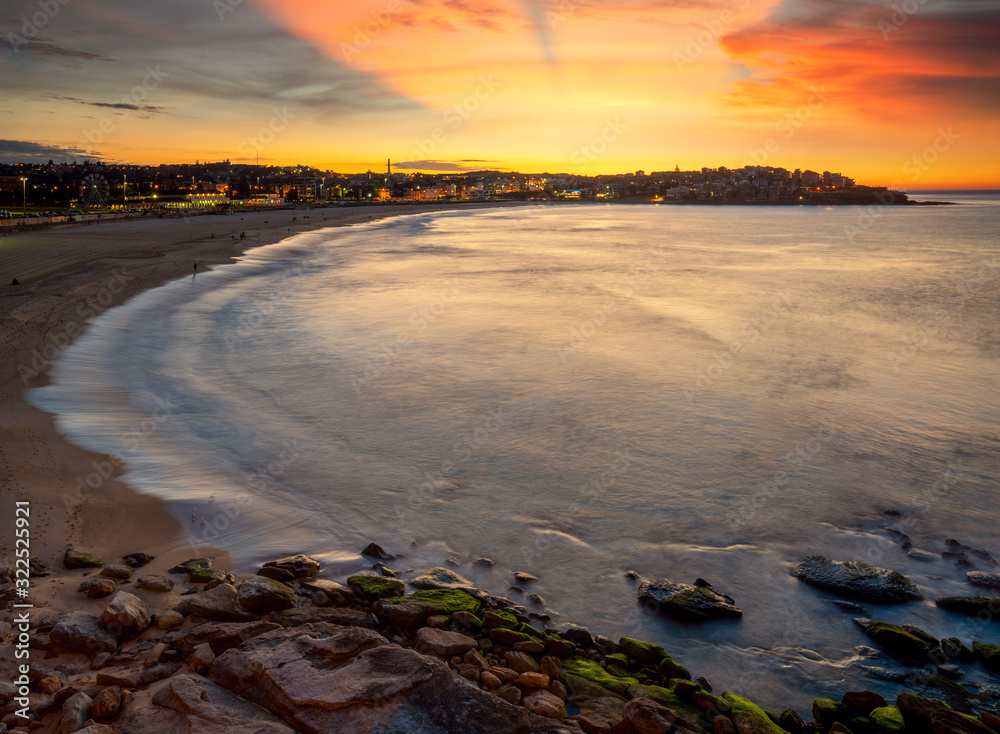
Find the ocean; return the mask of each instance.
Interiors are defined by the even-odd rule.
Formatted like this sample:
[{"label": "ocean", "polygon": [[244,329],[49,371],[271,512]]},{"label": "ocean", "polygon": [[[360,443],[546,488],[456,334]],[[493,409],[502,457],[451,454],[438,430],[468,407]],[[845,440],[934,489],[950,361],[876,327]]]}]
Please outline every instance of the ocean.
[{"label": "ocean", "polygon": [[[898,532],[919,549],[940,555],[949,537],[1000,557],[996,517],[1000,511],[1000,198],[993,192],[914,196],[955,201],[957,206],[808,208],[585,204],[421,214],[306,234],[250,252],[238,262],[155,288],[98,317],[56,363],[50,385],[31,392],[32,403],[57,415],[58,429],[80,446],[120,457],[134,489],[165,498],[192,533],[192,556],[203,542],[233,550],[243,572],[284,553],[307,552],[323,560],[332,579],[371,567],[357,552],[372,540],[401,558],[389,565],[401,571],[449,564],[480,587],[552,616],[549,625],[581,624],[610,637],[628,635],[658,643],[720,690],[733,689],[776,711],[790,704],[807,717],[813,698],[869,688],[892,697],[901,687],[863,647],[870,642],[830,595],[792,577],[794,564],[808,553],[878,564],[911,576],[928,600],[899,606],[867,605],[878,620],[915,623],[937,636],[1000,643],[997,627],[940,611],[934,597],[975,592],[951,558],[910,558]],[[743,619],[690,625],[643,610],[628,570],[646,579],[707,580],[745,610]],[[984,671],[972,668],[966,682],[997,686]],[[513,584],[515,570],[537,575],[535,583]],[[492,569],[471,565],[480,556],[494,560]]]}]

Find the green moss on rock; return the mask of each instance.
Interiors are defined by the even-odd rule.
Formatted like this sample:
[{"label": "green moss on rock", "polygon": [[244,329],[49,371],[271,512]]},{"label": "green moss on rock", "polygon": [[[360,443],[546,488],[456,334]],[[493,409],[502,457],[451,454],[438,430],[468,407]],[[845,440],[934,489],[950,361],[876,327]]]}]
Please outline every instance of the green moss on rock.
[{"label": "green moss on rock", "polygon": [[868,718],[874,728],[881,734],[902,734],[906,728],[904,719],[901,711],[896,706],[887,706],[874,709],[869,715]]},{"label": "green moss on rock", "polygon": [[730,710],[729,714],[740,734],[785,734],[785,730],[775,723],[762,708],[749,700],[729,691],[725,691],[721,697],[729,706]]},{"label": "green moss on rock", "polygon": [[371,602],[384,598],[402,597],[405,586],[403,582],[397,579],[378,576],[356,575],[348,578],[347,583],[353,590]]},{"label": "green moss on rock", "polygon": [[839,703],[827,698],[818,698],[813,701],[812,711],[814,720],[822,729],[827,730],[840,718],[846,713],[846,707]]},{"label": "green moss on rock", "polygon": [[75,551],[71,549],[66,552],[64,559],[64,567],[70,570],[84,568],[97,568],[103,566],[103,562],[99,557],[89,554]]},{"label": "green moss on rock", "polygon": [[691,674],[685,666],[679,663],[668,656],[660,664],[658,670],[658,674],[667,680],[674,679],[678,679],[691,680]]},{"label": "green moss on rock", "polygon": [[669,656],[662,646],[637,640],[633,638],[625,637],[621,637],[619,641],[619,646],[625,655],[637,662],[658,666],[662,660]]},{"label": "green moss on rock", "polygon": [[993,670],[1000,670],[1000,645],[973,641],[973,650],[975,654],[985,666]]},{"label": "green moss on rock", "polygon": [[894,624],[868,619],[857,618],[853,621],[881,648],[895,657],[907,660],[923,661],[930,651],[931,647],[927,642],[917,635]]},{"label": "green moss on rock", "polygon": [[512,629],[516,630],[520,624],[516,617],[512,614],[507,612],[497,612],[487,611],[484,616],[484,621],[486,626],[491,629],[500,628]]},{"label": "green moss on rock", "polygon": [[586,679],[620,695],[625,696],[630,686],[640,683],[636,678],[625,676],[614,676],[603,668],[597,663],[581,657],[577,656],[563,660],[563,670],[568,673]]},{"label": "green moss on rock", "polygon": [[476,599],[460,590],[439,589],[415,591],[411,596],[406,598],[434,603],[438,608],[440,613],[450,615],[460,611],[467,611],[474,614],[478,612],[481,605]]}]

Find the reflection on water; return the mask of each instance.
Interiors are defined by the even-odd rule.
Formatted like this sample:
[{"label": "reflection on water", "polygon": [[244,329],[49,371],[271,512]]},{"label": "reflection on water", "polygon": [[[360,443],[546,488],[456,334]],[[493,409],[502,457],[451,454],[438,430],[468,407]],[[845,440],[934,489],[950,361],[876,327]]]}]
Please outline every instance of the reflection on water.
[{"label": "reflection on water", "polygon": [[[812,697],[866,687],[892,693],[893,684],[868,679],[851,661],[864,637],[828,596],[790,578],[790,567],[807,552],[881,563],[913,576],[928,597],[965,590],[964,573],[944,562],[917,563],[880,528],[893,524],[928,551],[940,551],[947,536],[1000,553],[995,527],[1000,460],[997,208],[975,202],[961,207],[886,209],[859,229],[859,208],[559,207],[422,215],[306,236],[254,253],[247,261],[152,291],[107,314],[61,359],[53,385],[34,394],[78,443],[124,456],[132,485],[176,500],[183,515],[213,494],[229,504],[197,532],[254,562],[287,551],[314,551],[343,574],[365,565],[353,552],[375,539],[415,569],[458,556],[465,574],[496,593],[505,593],[516,569],[533,572],[555,624],[581,622],[610,635],[631,634],[663,643],[718,687],[739,689],[776,709],[791,704],[807,712]],[[627,571],[685,582],[705,577],[745,609],[744,621],[691,626],[649,616],[638,607]],[[877,611],[881,619],[914,621],[940,636],[958,625],[929,604]],[[121,436],[165,399],[172,407],[166,420],[124,447]],[[470,567],[482,555],[498,562],[493,570]]]}]

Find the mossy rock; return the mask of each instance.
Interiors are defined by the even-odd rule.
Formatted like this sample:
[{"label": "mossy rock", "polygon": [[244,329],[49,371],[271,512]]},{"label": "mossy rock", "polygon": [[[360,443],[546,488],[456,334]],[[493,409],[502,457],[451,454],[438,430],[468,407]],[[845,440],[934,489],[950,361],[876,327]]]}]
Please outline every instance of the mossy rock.
[{"label": "mossy rock", "polygon": [[667,656],[660,664],[658,670],[659,675],[666,679],[678,679],[691,680],[691,674],[685,666]]},{"label": "mossy rock", "polygon": [[466,611],[477,614],[481,606],[479,601],[462,591],[445,589],[419,590],[405,598],[434,603],[438,607],[439,613],[451,615],[459,611]]},{"label": "mossy rock", "polygon": [[637,662],[658,666],[662,660],[669,656],[662,646],[637,640],[633,638],[621,637],[618,644],[625,655]]},{"label": "mossy rock", "polygon": [[628,676],[616,676],[610,673],[596,662],[577,656],[563,660],[563,670],[567,673],[586,679],[622,696],[626,695],[628,688],[639,683],[638,679]]},{"label": "mossy rock", "polygon": [[797,712],[793,708],[788,707],[779,714],[777,722],[779,726],[792,734],[799,734],[805,729],[805,722]]},{"label": "mossy rock", "polygon": [[378,576],[356,575],[348,578],[347,583],[353,590],[371,602],[386,598],[402,597],[405,589],[404,582],[397,579]]},{"label": "mossy rock", "polygon": [[575,644],[564,639],[560,636],[555,634],[547,634],[544,638],[545,645],[547,654],[562,657],[571,655],[575,652],[576,648]]},{"label": "mossy rock", "polygon": [[193,583],[208,583],[216,580],[229,581],[228,574],[224,571],[207,567],[198,567],[191,570],[189,574],[189,580]]},{"label": "mossy rock", "polygon": [[931,645],[920,637],[895,624],[860,618],[855,618],[854,622],[880,647],[893,656],[904,660],[917,661],[924,661],[931,649]]},{"label": "mossy rock", "polygon": [[482,631],[484,627],[483,621],[475,614],[461,609],[460,611],[455,613],[454,618],[457,623],[463,628],[478,633]]},{"label": "mossy rock", "polygon": [[516,629],[521,633],[529,636],[540,642],[544,642],[545,637],[544,633],[540,632],[530,625],[522,622]]},{"label": "mossy rock", "polygon": [[[704,714],[703,709],[681,698],[672,690],[658,686],[635,684],[627,689],[626,696],[631,699],[638,698],[647,698],[677,712],[683,720],[693,723],[702,718]],[[700,727],[690,726],[693,731],[698,731]]]},{"label": "mossy rock", "polygon": [[1000,670],[1000,645],[973,641],[973,650],[975,654],[986,667],[995,670]]},{"label": "mossy rock", "polygon": [[[955,596],[940,598],[935,601],[936,605],[946,610],[973,616],[982,611],[991,613],[1000,607],[1000,597],[994,596]],[[990,614],[990,619],[996,619],[996,615]]]},{"label": "mossy rock", "polygon": [[520,642],[529,642],[533,639],[525,634],[509,628],[494,628],[489,631],[489,638],[492,642],[511,647]]},{"label": "mossy rock", "polygon": [[517,629],[520,624],[518,620],[513,614],[506,612],[499,612],[487,611],[484,615],[484,622],[487,628],[493,629],[496,628]]},{"label": "mossy rock", "polygon": [[285,627],[294,627],[312,623],[325,622],[336,625],[362,627],[375,629],[378,623],[375,617],[360,610],[343,607],[299,607],[270,613],[269,620]]},{"label": "mossy rock", "polygon": [[631,677],[629,666],[629,658],[625,654],[619,653],[607,655],[605,658],[606,670],[610,673],[618,677]]},{"label": "mossy rock", "polygon": [[71,549],[66,552],[63,561],[64,567],[70,570],[85,568],[98,568],[104,565],[102,560],[98,557],[93,555],[76,551]]},{"label": "mossy rock", "polygon": [[835,722],[830,729],[830,734],[853,734],[850,728],[849,728],[844,724],[840,722]]},{"label": "mossy rock", "polygon": [[762,708],[749,700],[729,691],[725,691],[722,695],[722,700],[728,704],[730,708],[729,716],[733,721],[738,732],[744,734],[785,734],[785,730],[775,723]]},{"label": "mossy rock", "polygon": [[844,705],[827,698],[816,698],[813,703],[812,710],[814,721],[824,730],[828,730],[836,721],[844,716],[847,710]]},{"label": "mossy rock", "polygon": [[874,709],[869,715],[868,718],[874,728],[881,734],[901,734],[905,731],[906,725],[901,711],[896,706],[887,706]]},{"label": "mossy rock", "polygon": [[963,662],[970,662],[974,661],[976,657],[973,651],[968,648],[959,638],[951,637],[953,638],[946,638],[941,640],[941,647],[943,651],[949,658]]}]

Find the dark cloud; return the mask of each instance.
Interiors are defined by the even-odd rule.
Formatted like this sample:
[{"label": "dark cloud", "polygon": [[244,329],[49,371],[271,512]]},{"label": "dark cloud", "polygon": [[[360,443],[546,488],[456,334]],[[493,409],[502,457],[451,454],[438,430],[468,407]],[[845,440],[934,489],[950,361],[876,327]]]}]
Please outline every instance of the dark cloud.
[{"label": "dark cloud", "polygon": [[31,163],[46,162],[50,159],[61,162],[78,159],[91,158],[99,158],[96,154],[78,149],[49,145],[28,141],[0,139],[0,162],[11,163],[20,162]]},{"label": "dark cloud", "polygon": [[[431,160],[419,160],[415,161],[408,161],[399,163],[393,162],[393,169],[404,170],[439,172],[465,172],[482,170],[482,167],[471,167],[462,165],[458,162]],[[465,162],[471,162],[467,158]]]}]

